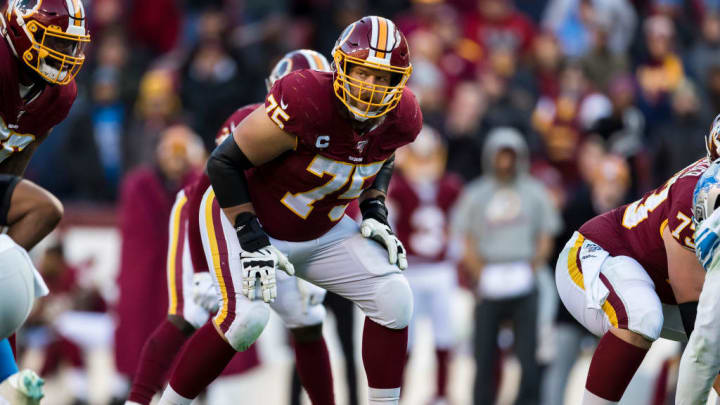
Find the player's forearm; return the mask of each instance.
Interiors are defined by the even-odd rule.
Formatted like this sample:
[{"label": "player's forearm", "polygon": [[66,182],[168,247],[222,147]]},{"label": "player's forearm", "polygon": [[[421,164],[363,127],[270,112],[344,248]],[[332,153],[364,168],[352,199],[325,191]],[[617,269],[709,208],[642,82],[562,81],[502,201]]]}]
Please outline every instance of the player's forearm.
[{"label": "player's forearm", "polygon": [[681,360],[680,367],[680,373],[677,387],[676,404],[688,405],[693,404],[704,404],[712,384],[720,369],[720,300],[717,299],[717,295],[720,290],[720,268],[708,272],[699,301],[695,326]]},{"label": "player's forearm", "polygon": [[394,169],[394,164],[395,156],[393,155],[386,160],[376,176],[374,181],[370,188],[366,192],[369,196],[371,193],[376,194],[386,195],[388,190]]}]

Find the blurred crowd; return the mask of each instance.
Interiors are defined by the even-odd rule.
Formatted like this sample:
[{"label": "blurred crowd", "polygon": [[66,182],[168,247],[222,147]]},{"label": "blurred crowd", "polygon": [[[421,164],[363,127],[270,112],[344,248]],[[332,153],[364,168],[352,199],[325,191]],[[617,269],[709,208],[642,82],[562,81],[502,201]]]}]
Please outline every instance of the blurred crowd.
[{"label": "blurred crowd", "polygon": [[[720,107],[720,0],[152,0],[85,0],[93,37],[86,64],[78,77],[80,94],[68,118],[56,128],[30,164],[27,175],[57,195],[66,205],[76,201],[115,205],[132,203],[121,195],[121,185],[142,187],[141,177],[157,176],[153,188],[176,190],[191,167],[201,166],[201,152],[182,164],[173,166],[173,153],[203,144],[207,153],[222,122],[238,107],[264,100],[265,80],[274,63],[286,52],[300,48],[312,48],[328,56],[339,33],[346,25],[370,13],[392,18],[409,40],[414,71],[409,84],[419,99],[427,126],[435,129],[447,146],[447,170],[469,183],[483,175],[483,148],[489,133],[498,128],[514,128],[527,145],[528,171],[546,187],[563,222],[554,246],[559,250],[574,231],[591,217],[638,197],[705,153],[703,137]],[[163,148],[161,138],[174,130],[183,141]],[[563,388],[568,368],[555,377]],[[569,315],[560,313],[559,321],[571,321]],[[574,329],[562,339],[576,339]],[[556,253],[546,258],[552,268]],[[157,225],[165,231],[166,216]]]},{"label": "blurred crowd", "polygon": [[49,142],[54,146],[40,150],[28,174],[65,200],[114,201],[123,176],[137,166],[154,162],[153,148],[162,129],[180,122],[189,125],[209,149],[219,125],[237,107],[264,99],[264,79],[276,60],[291,49],[310,48],[328,55],[341,28],[365,14],[376,14],[393,18],[409,40],[414,71],[410,84],[420,99],[426,121],[449,141],[449,169],[469,181],[481,173],[480,153],[485,136],[493,127],[506,126],[517,128],[529,142],[534,172],[556,192],[559,204],[564,207],[568,195],[598,178],[598,164],[583,164],[585,145],[590,140],[599,152],[613,154],[623,159],[631,198],[637,196],[702,153],[702,136],[720,103],[720,2],[713,0],[397,0],[372,1],[288,0],[270,1],[210,0],[178,1],[94,0],[87,2],[93,39],[86,64],[79,77],[81,94],[68,119],[55,130]]}]

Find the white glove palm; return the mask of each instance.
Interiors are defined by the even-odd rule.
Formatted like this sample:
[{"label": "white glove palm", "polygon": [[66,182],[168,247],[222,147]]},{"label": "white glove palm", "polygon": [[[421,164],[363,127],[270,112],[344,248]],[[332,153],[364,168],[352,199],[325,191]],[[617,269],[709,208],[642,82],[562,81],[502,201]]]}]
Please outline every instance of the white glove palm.
[{"label": "white glove palm", "polygon": [[392,231],[389,226],[382,223],[373,218],[369,218],[362,221],[360,229],[362,236],[376,240],[384,246],[388,252],[389,263],[398,266],[402,270],[406,269],[408,265],[405,248],[397,237]]},{"label": "white glove palm", "polygon": [[273,302],[277,295],[276,275],[275,272],[277,268],[284,271],[290,275],[294,275],[294,266],[289,261],[285,255],[272,245],[270,245],[253,252],[244,251],[240,254],[240,258],[242,271],[242,293],[251,300],[255,300],[255,291],[256,283],[259,283],[263,301],[267,303]]},{"label": "white glove palm", "polygon": [[218,311],[220,298],[211,276],[209,272],[200,272],[193,275],[192,297],[194,302],[210,313],[214,313]]}]

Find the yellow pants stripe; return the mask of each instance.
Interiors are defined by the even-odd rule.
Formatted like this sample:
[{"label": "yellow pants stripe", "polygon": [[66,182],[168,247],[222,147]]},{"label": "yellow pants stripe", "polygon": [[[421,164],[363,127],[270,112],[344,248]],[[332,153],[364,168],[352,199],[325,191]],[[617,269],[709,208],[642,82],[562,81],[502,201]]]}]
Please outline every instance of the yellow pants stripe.
[{"label": "yellow pants stripe", "polygon": [[[229,302],[226,284],[222,272],[221,261],[217,239],[215,226],[213,218],[213,203],[215,199],[215,195],[214,190],[211,189],[207,194],[205,204],[205,213],[207,228],[209,243],[211,250],[213,266],[214,271],[219,284],[223,301],[223,305],[219,312],[216,316],[214,320],[217,326],[220,326],[226,318],[229,310]],[[222,228],[218,231],[222,232]]]},{"label": "yellow pants stripe", "polygon": [[170,236],[170,248],[168,252],[167,267],[169,293],[169,308],[168,313],[172,315],[177,315],[177,308],[178,298],[176,285],[177,277],[182,277],[182,271],[178,274],[178,269],[177,256],[178,250],[184,247],[179,246],[181,227],[181,216],[183,208],[187,202],[187,197],[183,195],[176,203],[173,210],[171,219],[172,223],[172,230]]}]

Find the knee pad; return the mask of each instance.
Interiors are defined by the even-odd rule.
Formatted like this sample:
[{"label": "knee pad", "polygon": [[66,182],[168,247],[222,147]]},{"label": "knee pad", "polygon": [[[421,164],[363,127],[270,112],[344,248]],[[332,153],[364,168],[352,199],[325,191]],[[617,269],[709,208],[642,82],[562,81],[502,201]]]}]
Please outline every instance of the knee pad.
[{"label": "knee pad", "polygon": [[34,267],[27,254],[22,248],[12,242],[12,245],[7,245],[7,249],[0,251],[0,339],[6,338],[13,334],[26,320],[33,306],[35,295]]},{"label": "knee pad", "polygon": [[231,346],[238,351],[245,351],[255,342],[262,332],[269,321],[270,311],[268,305],[261,302],[253,301],[246,305],[243,305],[242,312],[236,312],[235,317],[229,328],[225,333],[225,336]]},{"label": "knee pad", "polygon": [[391,329],[402,329],[408,326],[412,316],[413,310],[413,299],[412,292],[405,277],[396,273],[385,276],[385,279],[377,290],[375,297],[377,310],[377,313],[369,317],[379,324]]},{"label": "knee pad", "polygon": [[664,316],[661,308],[647,308],[635,312],[632,317],[629,317],[629,321],[628,330],[632,331],[639,334],[649,340],[654,341],[658,339],[662,330],[664,321]]}]

